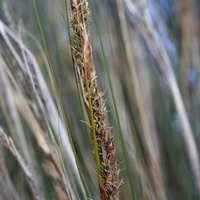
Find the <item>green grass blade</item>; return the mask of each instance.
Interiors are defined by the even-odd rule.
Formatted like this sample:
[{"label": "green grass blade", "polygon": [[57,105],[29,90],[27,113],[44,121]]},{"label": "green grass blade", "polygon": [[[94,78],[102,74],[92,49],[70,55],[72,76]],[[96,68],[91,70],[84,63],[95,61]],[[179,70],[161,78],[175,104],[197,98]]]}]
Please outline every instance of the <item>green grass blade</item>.
[{"label": "green grass blade", "polygon": [[94,9],[94,5],[93,0],[90,0],[92,5],[92,9],[96,26],[98,35],[101,48],[102,52],[104,65],[103,66],[106,72],[107,77],[111,94],[112,101],[114,106],[114,109],[117,121],[119,131],[120,139],[122,147],[125,163],[127,170],[128,175],[131,189],[132,197],[132,199],[136,200],[136,197],[133,186],[133,182],[130,170],[128,159],[127,151],[125,145],[124,139],[123,137],[122,130],[120,122],[119,115],[117,107],[116,102],[112,85],[111,78],[109,74],[108,65],[107,59],[106,58],[104,49],[102,39],[98,22]]},{"label": "green grass blade", "polygon": [[[78,162],[78,158],[75,149],[71,134],[67,119],[66,114],[65,116],[64,107],[61,98],[58,98],[64,120],[68,134],[69,138],[72,148],[75,158],[79,175],[80,175],[81,181],[83,185],[86,197],[89,198],[89,192],[87,188],[87,185],[83,176],[80,166]],[[36,5],[35,0],[32,0],[33,5],[36,16],[37,21],[39,28],[42,39],[43,47],[44,47],[50,69],[56,91],[57,97],[59,97],[59,91],[54,74],[53,69],[51,62],[50,57],[48,52],[46,43],[42,28],[39,16]],[[66,3],[65,5],[67,5]]]}]

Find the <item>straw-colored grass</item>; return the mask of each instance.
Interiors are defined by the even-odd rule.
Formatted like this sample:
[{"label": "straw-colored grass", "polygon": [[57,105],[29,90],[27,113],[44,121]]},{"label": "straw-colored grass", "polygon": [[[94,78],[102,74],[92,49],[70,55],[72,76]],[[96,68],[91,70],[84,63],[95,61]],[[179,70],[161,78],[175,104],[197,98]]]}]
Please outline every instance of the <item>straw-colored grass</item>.
[{"label": "straw-colored grass", "polygon": [[27,0],[0,0],[0,200],[25,200],[29,199],[62,200],[85,200],[89,199],[100,200],[130,200],[154,200],[181,199],[185,200],[200,199],[200,176],[199,155],[200,151],[199,120],[200,116],[199,53],[199,15],[200,5],[198,1],[190,0],[171,1],[144,0],[140,1],[132,0],[110,0],[106,1],[88,0]]}]

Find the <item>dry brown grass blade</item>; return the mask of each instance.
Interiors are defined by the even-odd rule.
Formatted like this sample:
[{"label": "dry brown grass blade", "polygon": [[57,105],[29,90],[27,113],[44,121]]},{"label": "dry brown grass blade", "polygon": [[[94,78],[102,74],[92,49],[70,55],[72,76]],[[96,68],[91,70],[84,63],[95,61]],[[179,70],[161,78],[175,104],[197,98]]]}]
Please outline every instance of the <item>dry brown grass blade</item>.
[{"label": "dry brown grass blade", "polygon": [[133,81],[134,91],[137,104],[140,116],[143,132],[146,140],[145,141],[147,146],[150,162],[149,161],[150,167],[149,165],[150,171],[150,176],[154,185],[154,191],[158,199],[162,200],[161,199],[165,200],[166,198],[165,188],[164,185],[162,175],[158,158],[156,158],[156,150],[153,143],[151,136],[151,131],[149,126],[148,119],[146,115],[140,87],[136,68],[135,60],[131,52],[132,52],[132,47],[130,46],[129,37],[130,39],[128,27],[125,15],[124,5],[123,2],[118,0],[117,3],[118,10],[123,37],[125,48],[126,53],[131,72]]},{"label": "dry brown grass blade", "polygon": [[190,14],[189,10],[191,9],[190,7],[190,3],[186,0],[181,0],[180,2],[181,6],[180,10],[181,14],[181,22],[182,40],[182,49],[181,68],[181,86],[183,97],[185,97],[184,99],[186,107],[188,106],[188,101],[186,97],[188,96],[187,85],[187,71],[190,66],[191,66],[190,59],[190,30],[192,30],[192,23]]},{"label": "dry brown grass blade", "polygon": [[[121,58],[124,56],[124,49],[121,49],[120,43],[121,39],[120,35],[117,35],[117,37],[110,37],[109,39],[111,47],[112,54],[111,54],[113,65],[110,66],[112,67],[111,72],[113,85],[115,97],[118,107],[119,116],[123,132],[123,136],[126,143],[130,165],[134,179],[134,183],[140,187],[141,187],[141,199],[150,200],[154,200],[156,199],[154,190],[148,172],[149,172],[148,167],[145,163],[144,158],[138,136],[136,134],[136,130],[133,121],[134,121],[133,116],[129,113],[135,113],[137,119],[138,118],[136,113],[135,106],[135,96],[134,92],[129,92],[134,90],[131,75],[128,66],[126,70],[120,66],[124,66],[124,59]],[[130,42],[134,44],[132,49],[134,53],[133,53],[138,62],[142,63],[141,70],[139,67],[140,76],[144,69],[145,70],[146,65],[143,52],[138,34],[132,31]],[[153,106],[152,107],[148,108],[147,113],[148,119],[151,129],[151,135],[156,134],[156,132],[153,132],[155,126],[151,124],[155,121],[151,118]],[[118,30],[118,22],[115,26],[115,19],[112,19],[108,24],[110,34]],[[143,87],[142,89],[147,86],[147,88],[151,87],[150,81],[145,79],[141,79],[140,85]],[[123,91],[123,84],[127,86],[128,98],[130,98],[131,106],[127,105],[127,98]],[[143,94],[143,100],[151,104],[149,101],[149,95]],[[122,185],[124,193],[125,195],[128,191],[129,188],[125,185]],[[153,140],[153,142],[157,147],[156,141]],[[117,55],[121,55],[121,57],[114,57]],[[144,135],[141,135],[143,140]],[[159,159],[159,155],[156,157]],[[118,67],[118,69],[115,68]]]},{"label": "dry brown grass blade", "polygon": [[[9,87],[10,94],[12,94],[12,97],[10,97],[10,105],[14,106],[17,114],[20,113],[22,117],[26,122],[35,135],[38,145],[41,150],[43,154],[43,163],[46,173],[52,178],[52,182],[59,198],[60,199],[75,199],[71,186],[67,180],[67,175],[64,171],[64,166],[63,161],[57,146],[55,146],[50,149],[49,145],[44,137],[45,130],[44,129],[44,123],[50,124],[49,128],[53,127],[55,132],[60,140],[61,135],[65,138],[67,137],[67,134],[63,124],[63,120],[61,120],[51,96],[47,86],[42,75],[38,65],[34,57],[30,51],[26,48],[22,41],[18,38],[1,22],[0,26],[0,30],[3,37],[10,50],[17,62],[21,69],[15,69],[15,71],[18,70],[18,74],[21,74],[23,78],[19,80],[16,75],[6,64],[6,63],[1,56],[1,75],[6,79],[8,84],[1,84],[1,88],[3,85],[6,92],[7,86],[11,84],[13,87]],[[68,160],[71,161],[70,164],[73,164],[73,155],[70,144],[68,138],[64,141],[61,140],[59,141],[63,143],[60,146],[65,148],[65,150],[69,156]],[[24,60],[20,57],[12,44],[9,39],[8,35],[20,46]],[[24,85],[31,88],[32,86],[40,108],[36,107],[38,106],[31,97],[30,92],[27,93],[27,88],[24,88]],[[1,106],[3,110],[8,105],[3,105],[3,102],[9,102],[1,98]],[[38,88],[36,90],[36,85],[39,83],[41,93],[39,93]],[[29,79],[31,83],[27,84],[27,79],[26,75],[30,75]],[[59,121],[60,125],[58,126],[55,122],[55,118]],[[10,118],[9,114],[4,113],[8,119]],[[76,164],[74,164],[73,170],[76,171]],[[20,120],[19,116],[15,118],[19,121]],[[40,97],[42,92],[43,97],[44,98]],[[21,121],[16,124],[20,125]],[[25,149],[24,152],[29,153]],[[41,111],[39,112],[34,111],[39,110]],[[14,133],[14,130],[10,131]],[[20,131],[19,127],[17,130]],[[40,113],[42,115],[37,115]],[[45,105],[42,104],[45,102]],[[56,152],[56,155],[53,153]]]},{"label": "dry brown grass blade", "polygon": [[[158,34],[153,26],[152,22],[147,10],[146,10],[145,6],[141,9],[137,8],[130,0],[125,0],[126,7],[129,12],[139,21],[137,25],[146,42],[150,49],[152,49],[154,53],[154,58],[156,61],[162,74],[166,78],[168,85],[170,91],[175,104],[176,109],[181,121],[183,137],[184,142],[186,151],[188,156],[189,163],[193,173],[195,180],[196,186],[200,194],[200,174],[199,157],[196,144],[193,135],[190,124],[188,120],[187,114],[185,108],[175,76],[169,57],[165,48]],[[144,6],[146,1],[143,1]]]},{"label": "dry brown grass blade", "polygon": [[[21,65],[22,71],[26,71],[28,67],[32,71],[34,71],[34,75],[40,90],[41,91],[40,98],[45,102],[43,108],[45,107],[47,115],[49,118],[50,123],[58,137],[60,144],[60,146],[63,146],[66,156],[69,160],[69,162],[72,166],[72,170],[73,168],[76,175],[77,181],[81,182],[80,181],[77,168],[73,154],[72,148],[71,147],[66,129],[61,115],[58,111],[53,101],[53,99],[48,88],[41,71],[39,66],[34,56],[31,52],[17,36],[1,21],[0,22],[0,30],[1,34],[5,37],[9,36],[19,45],[21,49],[25,54],[30,65]],[[19,59],[19,56],[17,56],[19,63],[23,63],[24,62]],[[31,74],[27,72],[29,76],[30,75],[29,79],[32,79]],[[38,90],[35,94],[38,99]],[[13,53],[14,57],[15,57],[16,53]],[[34,88],[35,87],[34,85],[30,86]],[[12,45],[10,49],[13,49]],[[14,50],[11,51],[15,52]]]},{"label": "dry brown grass blade", "polygon": [[39,146],[43,154],[43,165],[47,174],[51,177],[56,191],[58,196],[61,199],[71,199],[69,193],[70,189],[68,190],[62,175],[61,175],[59,167],[55,162],[52,156],[52,154],[50,149],[42,133],[42,130],[36,120],[29,106],[26,101],[23,97],[17,85],[17,84],[12,76],[11,72],[6,67],[6,71],[8,75],[12,81],[11,81],[15,86],[18,90],[19,94],[15,93],[14,93],[13,97],[14,103],[18,108],[22,116],[27,122],[29,126],[33,131],[33,133],[34,133]]},{"label": "dry brown grass blade", "polygon": [[29,167],[28,166],[25,162],[21,155],[19,153],[14,144],[13,140],[5,134],[2,128],[0,126],[0,141],[1,145],[5,146],[6,147],[10,150],[16,159],[19,163],[25,174],[28,182],[36,200],[41,200],[45,199],[43,198],[39,188],[38,187],[32,174]]},{"label": "dry brown grass blade", "polygon": [[13,97],[12,88],[9,80],[8,79],[4,70],[4,68],[6,65],[6,63],[5,62],[0,53],[0,85],[1,89],[0,96],[0,105],[2,109],[4,115],[6,119],[8,124],[9,124],[9,128],[11,132],[12,136],[15,141],[17,141],[17,138],[20,138],[19,142],[19,146],[23,155],[28,163],[30,164],[32,162],[29,155],[27,151],[26,151],[28,147],[27,143],[23,130],[21,123],[19,119],[19,115],[16,107],[13,103]]},{"label": "dry brown grass blade", "polygon": [[37,140],[39,146],[42,152],[43,156],[43,163],[42,163],[46,173],[51,177],[53,183],[58,196],[60,200],[65,199],[74,199],[74,196],[72,192],[71,188],[69,184],[66,185],[66,183],[62,173],[61,172],[60,168],[55,161],[52,155],[51,150],[42,133],[42,131],[39,125],[35,119],[31,111],[26,102],[23,98],[17,97],[16,99],[16,103],[22,116],[25,118],[29,126],[33,131]]}]

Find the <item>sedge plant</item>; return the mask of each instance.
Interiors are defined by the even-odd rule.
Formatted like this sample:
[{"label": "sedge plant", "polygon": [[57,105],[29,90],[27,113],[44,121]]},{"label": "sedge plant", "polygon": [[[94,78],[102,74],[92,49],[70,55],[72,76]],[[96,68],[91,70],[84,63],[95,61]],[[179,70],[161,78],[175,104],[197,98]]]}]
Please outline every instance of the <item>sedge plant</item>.
[{"label": "sedge plant", "polygon": [[76,73],[78,78],[80,91],[81,91],[83,103],[88,117],[89,123],[88,131],[90,131],[90,135],[92,143],[92,147],[94,152],[99,184],[100,194],[102,200],[109,199],[119,199],[120,184],[119,175],[119,171],[116,156],[116,151],[114,141],[114,137],[111,133],[107,125],[106,121],[107,111],[104,98],[104,93],[100,92],[98,86],[96,73],[93,65],[92,56],[92,49],[90,44],[89,37],[86,27],[86,23],[89,16],[89,12],[88,3],[86,0],[81,1],[79,0],[70,0],[71,11],[72,9],[70,21],[71,27],[71,46],[73,61]]}]

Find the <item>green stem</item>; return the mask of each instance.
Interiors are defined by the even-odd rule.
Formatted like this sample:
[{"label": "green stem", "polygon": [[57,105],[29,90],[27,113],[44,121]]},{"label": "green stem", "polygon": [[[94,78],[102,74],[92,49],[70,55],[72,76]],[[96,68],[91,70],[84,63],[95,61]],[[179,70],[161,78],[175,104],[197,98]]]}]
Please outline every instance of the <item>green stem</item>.
[{"label": "green stem", "polygon": [[[88,200],[89,196],[90,197],[88,189],[79,164],[78,161],[78,159],[74,145],[71,134],[67,119],[64,111],[64,107],[61,98],[58,98],[64,120],[66,127],[68,135],[71,145],[75,158],[75,160],[77,167],[79,175],[85,191],[85,194]],[[52,65],[50,59],[49,53],[48,52],[46,43],[43,32],[39,17],[36,5],[35,0],[32,0],[36,17],[40,32],[42,39],[43,44],[47,58],[51,73],[52,79],[53,77],[54,84],[56,91],[57,96],[59,97],[59,92],[58,88],[54,74]]]},{"label": "green stem", "polygon": [[86,68],[85,59],[84,61],[84,68],[86,81],[86,85],[88,98],[90,114],[90,120],[92,131],[93,138],[93,142],[95,154],[95,158],[97,170],[99,185],[100,190],[102,191],[103,187],[102,189],[103,185],[102,180],[100,172],[101,169],[99,156],[97,140],[96,132],[95,127],[93,112],[92,104],[91,100],[91,96],[88,80],[88,76]]},{"label": "green stem", "polygon": [[132,197],[135,200],[136,200],[136,197],[133,186],[134,185],[133,182],[131,173],[129,165],[128,157],[126,147],[124,140],[121,126],[120,122],[119,115],[115,99],[114,92],[112,86],[111,80],[108,69],[108,65],[104,50],[99,27],[98,21],[96,17],[96,15],[94,9],[94,5],[93,0],[90,0],[92,5],[92,8],[93,12],[98,35],[103,57],[103,60],[105,65],[103,65],[105,70],[106,70],[107,80],[108,78],[109,86],[110,90],[115,112],[118,126],[120,138],[121,143],[123,151],[125,162],[127,170],[129,180],[131,189]]}]

